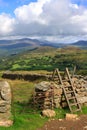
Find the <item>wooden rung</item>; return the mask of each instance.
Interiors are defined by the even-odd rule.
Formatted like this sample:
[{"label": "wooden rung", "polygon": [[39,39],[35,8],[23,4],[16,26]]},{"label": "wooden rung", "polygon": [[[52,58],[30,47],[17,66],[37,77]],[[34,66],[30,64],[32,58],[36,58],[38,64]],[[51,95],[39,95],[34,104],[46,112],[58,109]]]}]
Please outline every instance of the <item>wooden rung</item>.
[{"label": "wooden rung", "polygon": [[76,99],[76,97],[67,97],[69,100],[74,99]]},{"label": "wooden rung", "polygon": [[66,91],[66,94],[70,94],[75,92],[74,91]]},{"label": "wooden rung", "polygon": [[80,109],[75,109],[77,110],[73,110],[73,112],[77,112],[82,110]]},{"label": "wooden rung", "polygon": [[70,106],[75,106],[79,105],[77,102],[75,103],[70,103]]},{"label": "wooden rung", "polygon": [[61,81],[66,82],[71,81],[68,79],[65,79]]},{"label": "wooden rung", "polygon": [[[54,82],[58,82],[57,83],[59,82],[61,85],[62,90],[63,88],[64,97],[65,95],[65,100],[66,100],[68,105],[71,112],[73,112],[73,106],[75,106],[75,111],[81,111],[81,107],[79,103],[78,102],[74,88],[73,89],[73,84],[70,73],[69,72],[68,68],[66,68],[66,77],[67,75],[66,80],[64,77],[63,80],[58,69],[57,70],[57,67],[53,73],[53,77],[52,75]],[[69,84],[65,86],[64,83],[64,82],[68,82]],[[72,99],[73,103],[70,102]]]},{"label": "wooden rung", "polygon": [[59,83],[58,79],[54,79],[53,81],[58,81]]}]

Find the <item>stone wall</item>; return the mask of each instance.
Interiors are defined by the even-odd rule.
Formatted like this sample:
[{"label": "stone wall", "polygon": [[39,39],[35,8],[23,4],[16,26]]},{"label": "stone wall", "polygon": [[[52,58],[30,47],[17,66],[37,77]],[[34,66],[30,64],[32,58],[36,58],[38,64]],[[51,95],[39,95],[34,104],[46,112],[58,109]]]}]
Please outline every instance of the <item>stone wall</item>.
[{"label": "stone wall", "polygon": [[11,89],[9,83],[6,81],[2,81],[1,79],[0,84],[0,121],[6,121],[10,119],[11,115]]},{"label": "stone wall", "polygon": [[87,105],[87,77],[79,76],[77,76],[72,79],[72,80],[74,84],[74,88],[79,102],[82,104]]},{"label": "stone wall", "polygon": [[[60,84],[55,84],[54,82],[50,82],[42,81],[44,82],[40,82],[40,83],[35,85],[35,100],[34,98],[36,105],[37,103],[39,107],[43,109],[47,109],[56,107],[56,108],[60,107],[64,107],[68,104],[66,102],[62,102],[65,100],[62,89]],[[75,93],[76,91],[77,98],[80,104],[83,105],[83,104],[87,105],[87,81],[82,78],[77,77],[73,77],[75,78],[72,78],[72,80],[74,87]],[[66,86],[69,85],[69,82],[64,82],[65,87]]]},{"label": "stone wall", "polygon": [[54,82],[48,82],[44,81],[40,83],[35,86],[35,101],[39,108],[44,109],[42,108],[48,109],[49,108],[60,107],[61,98],[62,92],[61,86],[59,89],[59,85],[58,87]]},{"label": "stone wall", "polygon": [[21,79],[28,81],[33,81],[41,79],[46,80],[50,78],[51,76],[50,75],[40,74],[34,73],[36,74],[32,73],[29,73],[23,74],[11,72],[5,72],[7,73],[3,73],[2,78],[14,80],[17,79],[21,80],[19,79],[23,80]]}]

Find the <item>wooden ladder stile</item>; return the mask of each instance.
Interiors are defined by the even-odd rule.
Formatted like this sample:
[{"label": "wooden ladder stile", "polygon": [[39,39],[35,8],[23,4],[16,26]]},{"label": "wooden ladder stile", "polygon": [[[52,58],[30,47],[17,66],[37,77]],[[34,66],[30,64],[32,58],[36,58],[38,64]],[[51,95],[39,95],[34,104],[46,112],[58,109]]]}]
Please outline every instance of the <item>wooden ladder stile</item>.
[{"label": "wooden ladder stile", "polygon": [[62,79],[60,75],[59,69],[57,68],[53,71],[52,78],[52,79],[55,83],[56,80],[58,84],[58,81],[61,85],[62,83]]},{"label": "wooden ladder stile", "polygon": [[[62,80],[62,78],[58,69],[59,68],[56,68],[53,73],[52,78],[54,82],[55,80],[55,76],[57,79],[58,81],[59,79],[59,83],[60,83],[63,90],[63,93],[65,97],[65,99],[69,108],[72,114],[73,113],[79,111],[81,111],[81,107],[77,99],[76,93],[74,89],[73,83],[71,79],[71,76],[70,76],[68,68],[67,67],[65,73],[68,79],[66,79]],[[64,82],[68,82],[70,84],[66,86],[64,83]],[[67,90],[68,88],[68,92]]]},{"label": "wooden ladder stile", "polygon": [[[66,68],[66,73],[69,80],[69,81],[71,88],[71,90],[74,92],[71,92],[71,97],[70,98],[68,97],[69,104],[69,108],[70,108],[72,113],[79,111],[81,111],[81,106],[79,102],[78,101],[76,93],[74,89],[74,87],[73,83],[71,79],[71,76],[70,76],[68,68]],[[73,103],[70,101],[73,100]],[[75,109],[72,108],[73,106],[74,108]],[[66,92],[65,91],[65,93],[66,93]]]}]

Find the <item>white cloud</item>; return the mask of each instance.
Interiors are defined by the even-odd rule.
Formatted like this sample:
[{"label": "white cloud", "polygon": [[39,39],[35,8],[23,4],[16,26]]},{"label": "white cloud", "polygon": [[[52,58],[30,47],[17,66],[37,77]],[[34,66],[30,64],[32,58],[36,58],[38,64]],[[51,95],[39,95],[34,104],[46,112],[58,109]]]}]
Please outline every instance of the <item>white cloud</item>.
[{"label": "white cloud", "polygon": [[77,25],[77,29],[81,29],[81,32],[85,33],[83,34],[87,33],[87,10],[83,12],[84,13],[80,15],[76,15],[72,17],[71,16],[71,20],[74,25]]},{"label": "white cloud", "polygon": [[[14,14],[15,14],[15,18],[11,18],[11,17],[5,14],[1,14],[0,17],[0,35],[3,34],[3,35],[8,34],[20,35],[33,36],[37,36],[46,38],[47,37],[53,37],[48,39],[52,40],[51,39],[55,40],[60,39],[58,40],[64,41],[65,39],[65,42],[71,39],[72,38],[76,40],[76,36],[78,39],[82,37],[87,35],[87,10],[85,7],[79,6],[76,4],[72,4],[70,0],[38,0],[37,2],[33,2],[26,5],[21,6],[15,9]],[[57,37],[59,38],[54,38]]]},{"label": "white cloud", "polygon": [[40,18],[40,16],[43,11],[43,9],[42,8],[45,2],[50,1],[48,0],[39,0],[36,2],[31,2],[30,4],[26,5],[24,5],[16,9],[15,10],[14,12],[17,19],[18,20],[21,22],[24,22],[22,23],[26,24],[33,22],[37,22],[35,21],[43,23],[45,22]]},{"label": "white cloud", "polygon": [[3,14],[0,15],[0,35],[5,35],[9,34],[13,31],[14,27],[13,25],[14,25],[15,20],[8,15],[3,13]]}]

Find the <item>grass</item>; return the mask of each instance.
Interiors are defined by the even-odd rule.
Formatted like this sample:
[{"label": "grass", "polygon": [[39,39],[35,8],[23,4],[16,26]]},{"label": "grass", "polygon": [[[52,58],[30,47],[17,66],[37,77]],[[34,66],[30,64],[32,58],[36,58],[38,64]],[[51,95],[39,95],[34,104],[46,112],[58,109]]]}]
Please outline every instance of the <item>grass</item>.
[{"label": "grass", "polygon": [[[3,127],[0,127],[0,130],[36,130],[44,125],[48,120],[48,118],[44,117],[41,116],[41,111],[39,110],[34,109],[34,107],[33,107],[29,104],[30,102],[31,96],[33,92],[34,88],[34,84],[35,86],[36,82],[30,82],[22,80],[7,80],[9,83],[11,87],[12,91],[12,111],[14,123],[11,127],[7,128]],[[67,110],[57,109],[55,110],[57,114],[56,118],[58,119],[59,118],[64,118],[66,111]]]},{"label": "grass", "polygon": [[87,50],[84,50],[77,47],[71,47],[71,46],[69,47],[60,48],[56,49],[58,48],[42,47],[35,49],[37,50],[28,51],[12,56],[5,57],[0,59],[0,70],[10,70],[15,71],[19,70],[17,71],[24,70],[22,71],[26,70],[24,71],[30,70],[28,71],[35,70],[46,70],[51,71],[55,69],[55,68],[59,68],[62,72],[67,66],[70,70],[74,70],[73,69],[75,65],[77,69],[76,68],[76,73],[83,74],[83,75],[87,75],[87,57],[86,59],[87,55]]},{"label": "grass", "polygon": [[[33,109],[35,108],[30,105],[30,100],[33,93],[35,84],[40,81],[32,82],[21,80],[7,80],[9,83],[11,87],[12,91],[12,111],[14,123],[11,127],[7,128],[8,127],[4,128],[6,127],[0,127],[0,130],[36,130],[41,127],[47,122],[49,118],[43,117],[41,115],[41,111],[39,110]],[[58,108],[59,109],[55,109],[56,115],[55,119],[59,119],[64,118],[66,113],[69,113],[69,110],[68,109],[64,109]],[[82,109],[82,113],[77,113],[80,114],[87,114],[87,107],[85,106],[83,106]],[[2,75],[2,72],[0,72],[0,75]]]},{"label": "grass", "polygon": [[26,101],[27,102],[32,94],[33,92],[34,87],[34,83],[32,82],[25,81],[21,80],[15,80],[13,81],[9,80],[9,84],[10,83],[13,95],[13,99],[15,102],[19,102],[17,101],[22,102]]},{"label": "grass", "polygon": [[87,114],[87,106],[82,106],[82,114]]},{"label": "grass", "polygon": [[23,81],[17,80],[13,80],[15,81],[8,80],[9,84],[11,85],[12,93],[12,111],[14,123],[11,127],[7,128],[3,127],[0,127],[0,130],[35,130],[40,127],[44,125],[44,123],[48,120],[47,118],[43,118],[40,113],[42,112],[35,110],[31,107],[30,106],[29,101],[33,92],[35,83],[30,82],[22,80]]}]

